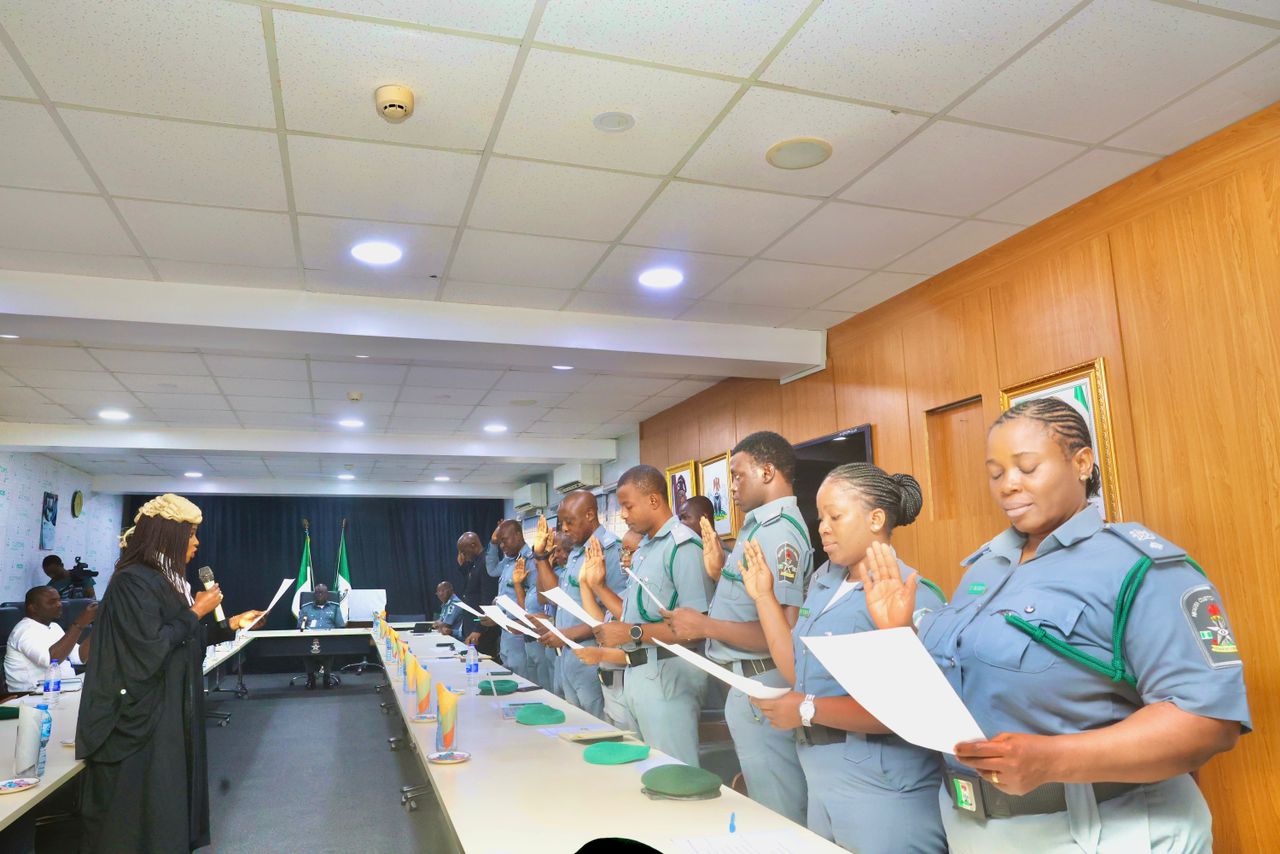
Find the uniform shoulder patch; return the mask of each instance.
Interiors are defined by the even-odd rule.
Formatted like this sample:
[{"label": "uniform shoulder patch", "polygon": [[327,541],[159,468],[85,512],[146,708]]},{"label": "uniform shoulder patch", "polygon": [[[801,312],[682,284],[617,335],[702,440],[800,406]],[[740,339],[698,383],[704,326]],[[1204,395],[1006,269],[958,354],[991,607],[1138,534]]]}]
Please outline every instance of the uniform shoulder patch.
[{"label": "uniform shoulder patch", "polygon": [[694,538],[694,532],[682,523],[677,523],[671,529],[671,535],[676,544],[679,545]]},{"label": "uniform shoulder patch", "polygon": [[755,521],[758,525],[764,526],[775,522],[781,518],[782,510],[782,506],[776,504],[763,512],[756,510]]},{"label": "uniform shoulder patch", "polygon": [[978,560],[990,550],[990,543],[985,544],[976,551],[961,561],[961,566],[970,566]]},{"label": "uniform shoulder patch", "polygon": [[1188,555],[1184,550],[1137,523],[1120,522],[1104,525],[1103,530],[1121,539],[1155,562],[1184,561]]},{"label": "uniform shoulder patch", "polygon": [[1226,615],[1213,588],[1208,585],[1202,585],[1186,590],[1181,599],[1182,610],[1207,662],[1214,668],[1242,665],[1238,647]]},{"label": "uniform shoulder patch", "polygon": [[776,549],[776,562],[777,574],[780,580],[791,583],[796,580],[800,565],[800,553],[798,547],[789,542],[783,542]]}]

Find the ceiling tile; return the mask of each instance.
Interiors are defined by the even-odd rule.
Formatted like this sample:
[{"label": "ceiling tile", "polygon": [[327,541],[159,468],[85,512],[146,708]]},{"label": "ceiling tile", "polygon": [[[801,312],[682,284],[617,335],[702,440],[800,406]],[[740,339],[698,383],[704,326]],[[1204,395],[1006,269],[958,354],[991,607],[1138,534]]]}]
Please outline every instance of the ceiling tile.
[{"label": "ceiling tile", "polygon": [[[68,403],[79,404],[84,398],[85,392],[60,389],[46,389],[44,394],[35,389],[20,387],[6,387],[0,389],[0,401],[7,405],[32,407],[46,405],[51,401],[63,402],[59,398],[65,398]],[[108,392],[93,392],[90,397],[95,397],[99,394],[109,397],[114,393]],[[124,392],[114,392],[118,396]]]},{"label": "ceiling tile", "polygon": [[450,277],[472,282],[568,289],[576,288],[608,248],[608,244],[469,229],[464,233],[451,267]]},{"label": "ceiling tile", "polygon": [[825,310],[856,313],[864,311],[926,280],[926,276],[906,273],[876,272],[822,304],[818,307]]},{"label": "ceiling tile", "polygon": [[664,392],[677,382],[672,378],[650,377],[635,377],[615,375],[600,375],[593,377],[581,390],[590,393],[607,393],[620,390],[630,394],[639,394],[650,395]]},{"label": "ceiling tile", "polygon": [[496,383],[495,388],[524,391],[549,392],[574,392],[580,390],[593,380],[593,375],[576,371],[561,372],[549,371],[542,372],[513,370],[505,373]]},{"label": "ceiling tile", "polygon": [[315,428],[315,419],[311,414],[259,412],[240,412],[239,417],[245,428],[254,429],[290,429],[311,430]]},{"label": "ceiling tile", "polygon": [[[170,393],[175,392],[197,394],[222,394],[212,377],[175,374],[156,374],[116,373],[116,377],[128,390],[136,392],[149,392]],[[161,364],[154,367],[161,368],[166,366]]]},{"label": "ceiling tile", "polygon": [[68,143],[43,106],[39,104],[0,101],[0,149],[6,153],[0,160],[0,184],[22,187],[95,193],[96,188]]},{"label": "ceiling tile", "polygon": [[689,299],[672,295],[668,292],[638,293],[630,294],[580,291],[567,306],[567,310],[590,313],[614,315],[639,316],[673,319],[694,303]]},{"label": "ceiling tile", "polygon": [[0,245],[14,249],[108,255],[135,255],[136,251],[102,197],[0,188]]},{"label": "ceiling tile", "polygon": [[548,5],[537,31],[538,41],[595,52],[744,77],[750,74],[808,5],[807,0],[772,0],[768,2],[690,3],[685,0],[648,0],[640,4],[627,0],[558,0]]},{"label": "ceiling tile", "polygon": [[481,431],[484,426],[491,423],[499,423],[507,426],[508,434],[520,432],[541,418],[548,410],[543,407],[503,407],[477,406],[471,414],[464,421],[463,430]]},{"label": "ceiling tile", "polygon": [[441,292],[441,300],[449,302],[532,309],[558,310],[568,298],[570,292],[563,290],[459,281],[452,278]]},{"label": "ceiling tile", "polygon": [[226,209],[143,201],[120,200],[116,203],[148,255],[170,259],[267,267],[292,267],[296,262],[288,214]]},{"label": "ceiling tile", "polygon": [[7,51],[2,51],[0,55],[0,95],[17,97],[34,98],[35,94],[24,76]]},{"label": "ceiling tile", "polygon": [[832,202],[825,207],[768,250],[767,256],[774,259],[875,269],[930,239],[955,224],[957,219],[927,214]]},{"label": "ceiling tile", "polygon": [[557,165],[495,158],[489,162],[469,220],[472,226],[499,230],[607,241],[615,239],[659,185],[658,179]]},{"label": "ceiling tile", "polygon": [[42,345],[13,341],[0,341],[0,366],[7,368],[23,368],[102,372],[102,367],[86,351],[78,347],[65,347]]},{"label": "ceiling tile", "polygon": [[822,310],[807,310],[797,317],[787,322],[785,326],[791,328],[824,331],[852,317],[853,313]]},{"label": "ceiling tile", "polygon": [[307,398],[238,396],[229,396],[228,399],[233,409],[240,412],[264,412],[309,414],[312,410],[311,400]]},{"label": "ceiling tile", "polygon": [[[1109,144],[1168,154],[1178,150],[1280,99],[1280,46],[1276,46],[1242,64],[1109,140]],[[1261,0],[1272,5],[1275,18],[1280,16],[1280,4],[1272,0]]]},{"label": "ceiling tile", "polygon": [[799,312],[794,309],[781,308],[734,303],[716,303],[705,300],[699,302],[681,316],[679,320],[690,321],[737,324],[774,327],[785,325],[790,319],[797,316]]},{"label": "ceiling tile", "polygon": [[304,380],[308,378],[306,361],[299,359],[238,357],[234,356],[205,355],[204,360],[211,372],[218,377]]},{"label": "ceiling tile", "polygon": [[670,267],[680,270],[684,276],[684,281],[679,287],[679,295],[689,298],[701,297],[721,283],[746,261],[743,257],[686,252],[646,247],[620,245],[615,247],[585,285],[587,290],[618,291],[644,293],[638,282],[639,273],[657,267]]},{"label": "ceiling tile", "polygon": [[406,386],[419,386],[429,388],[489,389],[502,375],[502,371],[429,366],[415,366],[410,368],[405,382]]},{"label": "ceiling tile", "polygon": [[478,155],[381,144],[290,135],[288,155],[298,211],[377,220],[390,220],[453,226],[459,222],[479,164]]},{"label": "ceiling tile", "polygon": [[270,132],[68,109],[60,112],[88,160],[111,194],[190,203],[276,210],[287,210],[277,134]]},{"label": "ceiling tile", "polygon": [[148,407],[172,409],[223,410],[229,409],[229,405],[226,399],[220,394],[185,394],[141,392],[137,395]]},{"label": "ceiling tile", "polygon": [[173,282],[298,290],[303,287],[303,278],[296,266],[284,268],[249,266],[159,259],[154,259],[153,263],[164,281]]},{"label": "ceiling tile", "polygon": [[[274,18],[286,123],[290,129],[352,137],[480,150],[489,134],[515,58],[516,46],[483,40],[294,12],[274,11]],[[407,86],[416,93],[414,114],[402,124],[391,124],[378,117],[372,95],[378,86],[390,83]]]},{"label": "ceiling tile", "polygon": [[310,367],[312,380],[318,382],[361,383],[391,385],[397,386],[404,381],[407,369],[405,365],[334,362],[317,361],[313,360]]},{"label": "ceiling tile", "polygon": [[461,428],[462,424],[462,419],[404,417],[394,416],[388,422],[387,432],[398,433],[426,434],[437,433],[451,433]]},{"label": "ceiling tile", "polygon": [[[120,391],[102,391],[59,389],[44,389],[42,393],[49,401],[70,407],[87,409],[94,418],[98,410],[104,407],[120,407],[139,418],[136,410],[142,406],[138,397],[128,392]],[[0,391],[7,399],[19,392],[35,394],[30,389],[1,389]],[[32,397],[29,402],[35,402],[37,398]]]},{"label": "ceiling tile", "polygon": [[559,406],[569,395],[563,392],[533,392],[526,390],[507,390],[499,389],[488,392],[481,402],[482,405],[510,407],[534,405],[545,408]]},{"label": "ceiling tile", "polygon": [[455,403],[408,403],[400,401],[393,411],[393,418],[400,419],[456,419],[460,421],[468,416],[473,412],[474,406]]},{"label": "ceiling tile", "polygon": [[274,126],[275,121],[260,10],[255,6],[232,3],[183,4],[180,10],[164,0],[138,0],[125,4],[87,4],[72,0],[46,0],[33,4],[7,4],[4,24],[34,73],[53,101],[151,114],[176,116],[242,125]]},{"label": "ceiling tile", "polygon": [[307,290],[317,292],[387,298],[425,300],[434,299],[438,291],[438,284],[435,279],[389,276],[373,272],[355,271],[334,272],[322,270],[306,270],[305,277]]},{"label": "ceiling tile", "polygon": [[486,0],[482,4],[469,0],[368,0],[292,0],[294,5],[438,27],[512,37],[520,37],[526,28],[534,5],[534,0]]},{"label": "ceiling tile", "polygon": [[952,113],[962,117],[1089,142],[1101,141],[1145,115],[1153,106],[1169,101],[1273,40],[1277,33],[1271,29],[1147,0],[1095,0],[959,105]]},{"label": "ceiling tile", "polygon": [[684,399],[692,396],[712,387],[718,383],[712,381],[690,380],[681,380],[661,391],[664,396],[678,396]]},{"label": "ceiling tile", "polygon": [[943,234],[889,265],[895,271],[932,275],[941,272],[1022,230],[1019,226],[969,220]]},{"label": "ceiling tile", "polygon": [[575,438],[581,435],[589,429],[597,429],[600,424],[585,421],[571,422],[553,422],[541,421],[532,425],[521,433],[525,436],[557,438]]},{"label": "ceiling tile", "polygon": [[981,212],[983,218],[1030,225],[1062,209],[1157,161],[1155,157],[1096,149],[1072,161]]},{"label": "ceiling tile", "polygon": [[10,367],[9,373],[24,385],[40,388],[55,388],[89,390],[100,390],[123,391],[124,387],[110,374],[101,370],[60,370],[36,368]]},{"label": "ceiling tile", "polygon": [[486,387],[473,389],[406,387],[402,389],[399,401],[401,405],[409,404],[450,405],[473,406],[479,403],[486,393]]},{"label": "ceiling tile", "polygon": [[194,376],[208,375],[208,371],[199,354],[170,351],[151,351],[104,349],[95,348],[89,351],[108,371],[141,374],[151,374],[161,369],[167,373]]},{"label": "ceiling tile", "polygon": [[891,155],[841,195],[842,199],[872,204],[968,217],[1085,151],[1086,147],[1034,137],[948,122],[936,122]]},{"label": "ceiling tile", "polygon": [[625,237],[627,243],[670,248],[753,256],[817,206],[817,201],[746,190],[673,182],[668,185]]},{"label": "ceiling tile", "polygon": [[1280,22],[1280,7],[1272,0],[1197,0],[1202,5],[1268,18]]},{"label": "ceiling tile", "polygon": [[0,269],[26,271],[141,279],[153,279],[151,272],[141,257],[92,255],[17,249],[0,248]]},{"label": "ceiling tile", "polygon": [[914,0],[908,13],[897,3],[867,3],[856,0],[826,0],[762,75],[763,80],[935,113],[974,85],[1075,5],[1075,0],[1041,0],[1035,3],[1009,3],[1002,0]]},{"label": "ceiling tile", "polygon": [[316,399],[314,405],[315,411],[319,417],[332,421],[341,418],[353,418],[364,420],[368,427],[371,423],[371,418],[375,416],[385,416],[390,415],[395,405],[393,401],[366,399],[357,403],[345,400],[325,399]]},{"label": "ceiling tile", "polygon": [[[397,224],[301,215],[298,219],[302,254],[307,270],[336,270],[387,277],[424,277],[441,274],[456,229],[438,226]],[[376,270],[350,256],[352,246],[366,240],[381,240],[393,243],[402,249],[403,257],[394,264]]]},{"label": "ceiling tile", "polygon": [[583,405],[572,408],[553,408],[543,416],[541,423],[556,423],[560,422],[600,424],[613,419],[621,415],[623,410],[619,407],[596,403],[593,398],[585,398],[594,401],[589,405]]},{"label": "ceiling tile", "polygon": [[170,426],[195,427],[240,427],[241,423],[234,412],[227,410],[210,410],[158,408],[153,410],[156,417]]},{"label": "ceiling tile", "polygon": [[602,410],[609,411],[622,411],[638,406],[652,395],[641,392],[633,392],[620,382],[615,388],[608,390],[583,391],[570,395],[559,408],[570,410],[581,410],[585,413],[598,413]]},{"label": "ceiling tile", "polygon": [[363,402],[394,402],[398,397],[400,389],[399,385],[382,385],[372,384],[356,381],[348,382],[313,382],[312,386],[314,398],[318,401],[349,401],[349,392],[360,392]]},{"label": "ceiling tile", "polygon": [[[681,176],[709,181],[800,194],[829,196],[881,158],[925,121],[923,117],[778,90],[754,88],[745,95],[681,170]],[[832,155],[826,162],[810,168],[794,170],[775,168],[764,157],[775,143],[797,137],[816,137],[832,145]]]},{"label": "ceiling tile", "polygon": [[225,394],[230,395],[260,397],[301,398],[309,401],[311,395],[309,383],[305,380],[284,380],[249,378],[219,378],[219,384]]},{"label": "ceiling tile", "polygon": [[[494,148],[499,153],[587,165],[660,174],[666,174],[680,160],[738,89],[736,83],[603,59],[542,50],[532,50],[523,69]],[[634,116],[635,126],[618,134],[595,128],[592,117],[607,111],[621,111]]]},{"label": "ceiling tile", "polygon": [[737,302],[793,308],[808,308],[826,299],[867,275],[867,271],[766,260],[755,260],[711,293],[708,298],[717,302]]}]

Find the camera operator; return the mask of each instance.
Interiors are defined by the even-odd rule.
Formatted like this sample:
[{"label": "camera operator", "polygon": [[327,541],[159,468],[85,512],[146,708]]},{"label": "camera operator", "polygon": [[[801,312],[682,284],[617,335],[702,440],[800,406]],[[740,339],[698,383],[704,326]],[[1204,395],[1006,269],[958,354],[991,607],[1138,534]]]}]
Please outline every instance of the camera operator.
[{"label": "camera operator", "polygon": [[93,580],[99,573],[88,569],[88,565],[77,556],[74,567],[70,571],[66,569],[60,556],[51,554],[45,557],[42,563],[43,570],[50,580],[49,586],[57,590],[61,599],[84,598],[96,598]]}]

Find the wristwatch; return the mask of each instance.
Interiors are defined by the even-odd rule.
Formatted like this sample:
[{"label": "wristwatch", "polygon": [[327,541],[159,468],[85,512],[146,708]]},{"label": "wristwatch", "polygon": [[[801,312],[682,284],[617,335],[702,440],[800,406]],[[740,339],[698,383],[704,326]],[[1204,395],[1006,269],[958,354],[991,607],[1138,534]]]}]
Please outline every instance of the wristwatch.
[{"label": "wristwatch", "polygon": [[813,717],[816,715],[815,698],[815,694],[806,694],[802,702],[799,707],[799,711],[802,725],[806,727],[812,726]]},{"label": "wristwatch", "polygon": [[637,624],[633,624],[630,628],[629,632],[631,638],[634,642],[639,643],[642,641],[643,633],[643,629],[641,625]]}]

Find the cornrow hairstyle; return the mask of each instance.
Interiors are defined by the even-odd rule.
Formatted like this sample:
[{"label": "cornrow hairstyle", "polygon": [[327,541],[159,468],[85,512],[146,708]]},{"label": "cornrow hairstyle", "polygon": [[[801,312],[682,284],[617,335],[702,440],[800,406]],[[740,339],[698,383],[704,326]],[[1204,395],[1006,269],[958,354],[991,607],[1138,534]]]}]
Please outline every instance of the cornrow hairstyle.
[{"label": "cornrow hairstyle", "polygon": [[735,454],[742,452],[749,455],[761,464],[770,464],[790,484],[794,484],[796,464],[796,458],[794,448],[785,438],[776,433],[768,431],[760,431],[748,435],[734,446],[731,453]]},{"label": "cornrow hairstyle", "polygon": [[825,480],[842,485],[857,492],[868,509],[880,509],[885,513],[887,533],[891,533],[896,527],[910,525],[917,518],[923,507],[923,492],[917,480],[909,474],[888,474],[877,466],[862,461],[840,465],[827,474]]},{"label": "cornrow hairstyle", "polygon": [[667,492],[667,483],[665,475],[655,467],[648,465],[642,464],[631,467],[618,478],[618,487],[629,484],[633,486],[645,495],[659,494],[665,503],[668,497]]},{"label": "cornrow hairstyle", "polygon": [[[1071,404],[1057,397],[1046,397],[1021,402],[1002,413],[993,424],[991,428],[1022,418],[1036,421],[1045,427],[1062,448],[1069,459],[1082,448],[1092,448],[1092,435],[1083,415]],[[1100,468],[1096,459],[1086,483],[1086,496],[1092,498],[1101,492]]]},{"label": "cornrow hairstyle", "polygon": [[159,516],[140,515],[132,533],[127,539],[115,568],[119,570],[132,565],[141,564],[161,574],[184,600],[189,598],[189,591],[185,579],[187,564],[186,556],[190,538],[196,527],[193,523],[173,521]]}]

